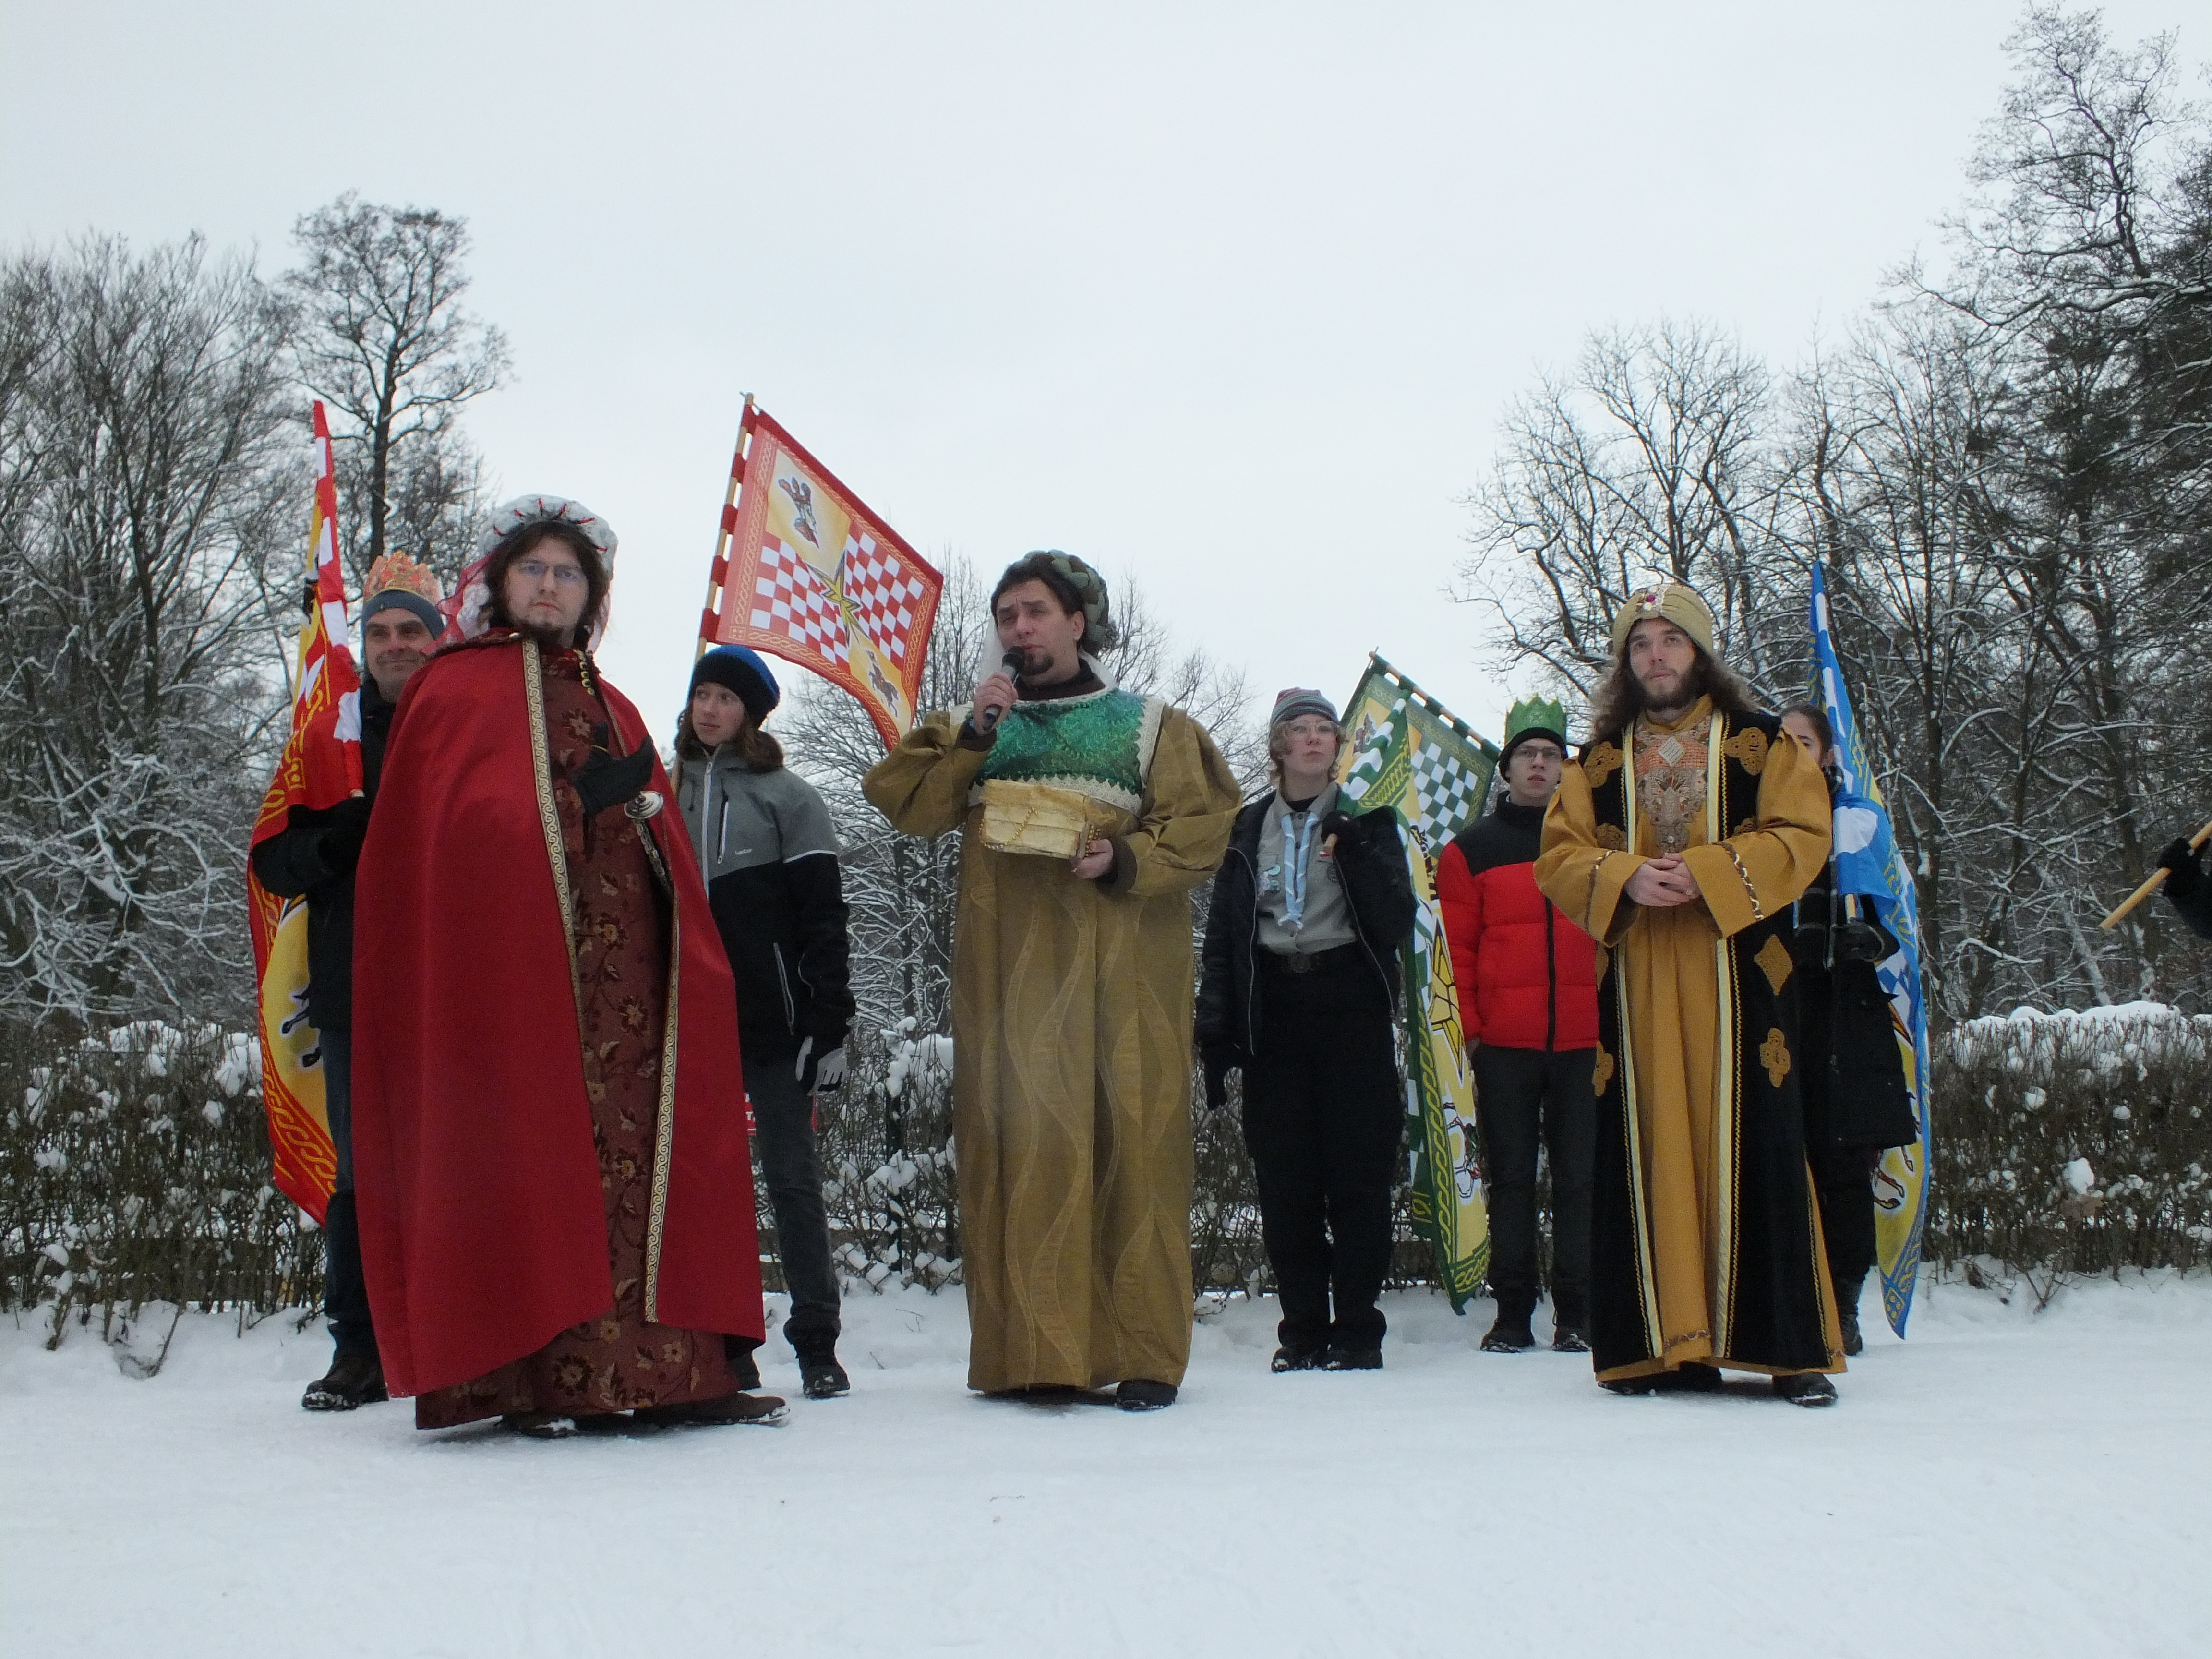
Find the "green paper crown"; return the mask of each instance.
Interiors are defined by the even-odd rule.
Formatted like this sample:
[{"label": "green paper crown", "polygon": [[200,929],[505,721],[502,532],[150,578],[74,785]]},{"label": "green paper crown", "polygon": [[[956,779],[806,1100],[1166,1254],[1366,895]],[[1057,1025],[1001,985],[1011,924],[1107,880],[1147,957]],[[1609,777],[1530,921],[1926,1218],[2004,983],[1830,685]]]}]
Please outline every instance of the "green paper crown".
[{"label": "green paper crown", "polygon": [[1566,732],[1566,718],[1563,702],[1531,697],[1516,702],[1509,710],[1504,737],[1508,744],[1520,732],[1533,729],[1548,732],[1564,737]]}]

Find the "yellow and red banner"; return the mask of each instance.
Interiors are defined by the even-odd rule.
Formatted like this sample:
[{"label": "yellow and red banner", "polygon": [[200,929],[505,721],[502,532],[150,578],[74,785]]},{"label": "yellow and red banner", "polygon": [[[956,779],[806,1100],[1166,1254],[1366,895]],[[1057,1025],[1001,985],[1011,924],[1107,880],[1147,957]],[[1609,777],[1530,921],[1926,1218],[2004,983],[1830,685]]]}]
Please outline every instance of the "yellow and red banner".
[{"label": "yellow and red banner", "polygon": [[[299,642],[291,732],[254,826],[253,844],[285,830],[293,806],[325,811],[363,790],[358,732],[359,675],[350,652],[343,575],[337,546],[335,483],[331,439],[324,405],[318,400],[313,408],[314,483],[308,567],[313,589]],[[255,878],[249,859],[247,875],[249,916],[255,956],[264,1102],[273,1154],[275,1186],[321,1223],[333,1188],[337,1158],[328,1125],[319,1040],[308,1010],[309,969],[306,900],[271,895]]]},{"label": "yellow and red banner", "polygon": [[743,644],[794,663],[847,690],[862,703],[890,748],[910,728],[915,718],[929,637],[942,588],[941,574],[769,416],[748,404],[732,475],[735,499],[726,503],[700,633],[706,644]]}]

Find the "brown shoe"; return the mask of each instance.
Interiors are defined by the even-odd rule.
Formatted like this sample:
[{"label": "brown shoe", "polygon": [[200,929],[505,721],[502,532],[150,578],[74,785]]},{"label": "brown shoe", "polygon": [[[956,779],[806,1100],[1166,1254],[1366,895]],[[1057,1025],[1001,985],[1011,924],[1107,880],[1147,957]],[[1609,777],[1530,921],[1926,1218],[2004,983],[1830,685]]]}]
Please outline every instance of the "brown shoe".
[{"label": "brown shoe", "polygon": [[631,1414],[634,1423],[662,1426],[744,1425],[770,1426],[783,1425],[788,1415],[787,1403],[781,1397],[739,1391],[716,1398],[639,1408]]}]

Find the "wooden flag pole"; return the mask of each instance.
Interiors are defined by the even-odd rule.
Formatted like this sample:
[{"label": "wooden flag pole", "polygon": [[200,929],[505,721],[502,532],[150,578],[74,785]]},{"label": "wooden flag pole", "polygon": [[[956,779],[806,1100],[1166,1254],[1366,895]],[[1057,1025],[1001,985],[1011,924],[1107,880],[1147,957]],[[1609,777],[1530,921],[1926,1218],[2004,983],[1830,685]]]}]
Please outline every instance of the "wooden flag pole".
[{"label": "wooden flag pole", "polygon": [[[2100,929],[2109,930],[2164,884],[2171,872],[2162,866],[2154,871],[2124,900],[2103,919],[2100,925]],[[2191,840],[2189,844],[2192,851],[2201,848],[2212,838],[2212,822],[2208,822]]]},{"label": "wooden flag pole", "polygon": [[717,598],[727,574],[727,554],[736,520],[736,506],[744,477],[746,440],[751,430],[756,397],[748,392],[744,397],[740,430],[720,517],[716,547],[703,604],[699,640],[694,661],[712,647],[716,629]]}]

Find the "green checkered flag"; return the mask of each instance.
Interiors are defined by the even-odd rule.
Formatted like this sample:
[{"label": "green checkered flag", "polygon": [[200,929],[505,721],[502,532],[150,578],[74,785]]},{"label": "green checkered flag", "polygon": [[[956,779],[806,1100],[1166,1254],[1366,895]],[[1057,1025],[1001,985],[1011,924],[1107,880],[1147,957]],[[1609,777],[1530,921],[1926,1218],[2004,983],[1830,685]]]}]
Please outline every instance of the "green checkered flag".
[{"label": "green checkered flag", "polygon": [[[1421,726],[1435,729],[1436,708],[1424,722],[1409,697],[1402,697],[1380,719],[1368,718],[1359,727],[1364,744],[1340,788],[1354,812],[1389,810],[1399,817],[1416,905],[1415,929],[1400,953],[1407,1029],[1407,1112],[1413,1120],[1410,1209],[1416,1228],[1436,1249],[1438,1276],[1456,1313],[1478,1290],[1487,1269],[1489,1243],[1474,1116],[1474,1093],[1459,1018],[1458,999],[1435,889],[1431,836],[1448,836],[1478,807],[1490,784],[1486,760],[1477,791],[1464,757],[1420,738]],[[1449,818],[1456,801],[1471,793],[1474,802]]]}]

